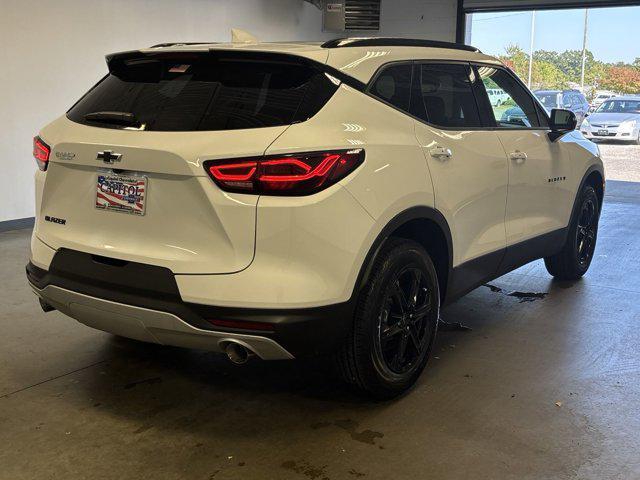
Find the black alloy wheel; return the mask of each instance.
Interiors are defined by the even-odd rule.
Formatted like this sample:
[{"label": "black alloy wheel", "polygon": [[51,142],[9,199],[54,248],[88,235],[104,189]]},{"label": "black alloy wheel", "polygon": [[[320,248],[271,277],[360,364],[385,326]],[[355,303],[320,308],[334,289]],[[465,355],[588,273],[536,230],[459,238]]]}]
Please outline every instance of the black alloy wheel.
[{"label": "black alloy wheel", "polygon": [[579,265],[582,266],[588,265],[592,259],[595,248],[597,228],[597,209],[593,198],[588,198],[583,202],[578,219],[578,224],[576,232],[576,245],[575,249]]},{"label": "black alloy wheel", "polygon": [[406,375],[416,368],[425,354],[428,347],[431,333],[429,327],[428,317],[433,307],[427,279],[420,269],[409,266],[400,271],[392,278],[387,287],[379,316],[375,342],[375,348],[376,360],[383,371],[390,376]]}]

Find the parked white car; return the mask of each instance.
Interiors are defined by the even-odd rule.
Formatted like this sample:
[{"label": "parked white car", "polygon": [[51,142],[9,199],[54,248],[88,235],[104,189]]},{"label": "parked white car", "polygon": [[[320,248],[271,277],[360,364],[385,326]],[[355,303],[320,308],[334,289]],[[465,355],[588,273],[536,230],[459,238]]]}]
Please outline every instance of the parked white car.
[{"label": "parked white car", "polygon": [[[535,259],[544,258],[548,271],[559,279],[576,279],[585,274],[593,258],[604,188],[604,171],[597,147],[575,130],[575,114],[555,109],[550,118],[523,83],[498,61],[471,47],[422,39],[337,39],[323,44],[177,44],[108,55],[109,73],[62,116],[43,128],[35,140],[37,215],[26,276],[45,311],[55,309],[91,327],[143,341],[224,352],[237,364],[252,355],[265,360],[286,359],[331,352],[346,379],[378,398],[391,398],[410,388],[425,367],[438,329],[440,308],[482,284]],[[490,101],[487,85],[498,85],[527,118],[510,121]]]},{"label": "parked white car", "polygon": [[505,91],[501,89],[489,88],[487,91],[491,105],[498,107],[505,103],[509,99],[509,95]]},{"label": "parked white car", "polygon": [[616,93],[604,91],[597,91],[596,95],[591,103],[590,107],[590,111],[594,111],[607,100],[618,96]]},{"label": "parked white car", "polygon": [[640,145],[640,96],[620,96],[606,101],[593,113],[588,116],[583,122],[581,126],[581,130],[585,137],[594,141],[600,140],[633,142]]}]

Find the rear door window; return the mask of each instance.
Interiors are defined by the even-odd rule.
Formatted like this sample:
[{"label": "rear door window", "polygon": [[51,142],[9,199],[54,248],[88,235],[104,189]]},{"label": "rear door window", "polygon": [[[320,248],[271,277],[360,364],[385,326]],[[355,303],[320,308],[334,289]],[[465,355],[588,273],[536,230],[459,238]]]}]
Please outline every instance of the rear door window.
[{"label": "rear door window", "polygon": [[417,77],[414,83],[415,94],[412,100],[412,113],[416,116],[435,126],[456,129],[482,126],[477,105],[472,88],[473,73],[469,65],[457,64],[429,64],[416,65]]},{"label": "rear door window", "polygon": [[306,120],[318,112],[338,88],[323,72],[321,68],[287,55],[273,56],[226,54],[218,52],[217,54],[195,54],[143,56],[114,61],[107,76],[67,112],[68,119],[79,123],[108,128],[132,128],[155,131],[183,131],[247,129],[278,126]]}]

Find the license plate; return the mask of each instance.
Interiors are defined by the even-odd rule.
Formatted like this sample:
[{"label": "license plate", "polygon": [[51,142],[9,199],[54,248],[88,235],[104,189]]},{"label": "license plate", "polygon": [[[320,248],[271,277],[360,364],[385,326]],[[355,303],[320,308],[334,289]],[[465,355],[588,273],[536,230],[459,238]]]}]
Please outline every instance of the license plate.
[{"label": "license plate", "polygon": [[142,216],[145,212],[145,206],[147,187],[147,177],[141,176],[122,175],[114,174],[99,174],[97,178],[95,208],[103,210],[125,213]]},{"label": "license plate", "polygon": [[609,131],[605,129],[602,129],[598,130],[598,135],[604,136],[608,136],[609,135]]}]

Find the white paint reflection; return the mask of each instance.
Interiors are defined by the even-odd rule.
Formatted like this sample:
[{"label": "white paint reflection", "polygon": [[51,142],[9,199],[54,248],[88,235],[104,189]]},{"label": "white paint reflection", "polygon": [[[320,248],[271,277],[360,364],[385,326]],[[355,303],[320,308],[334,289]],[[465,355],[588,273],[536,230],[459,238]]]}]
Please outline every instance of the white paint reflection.
[{"label": "white paint reflection", "polygon": [[168,247],[184,251],[193,255],[198,255],[197,252],[181,247],[169,244],[165,244],[166,247]]},{"label": "white paint reflection", "polygon": [[368,60],[388,55],[391,51],[367,51],[365,55],[362,57],[340,68],[344,70],[353,68]]},{"label": "white paint reflection", "polygon": [[365,130],[366,130],[366,128],[358,124],[346,123],[341,124],[345,127],[343,131],[350,132],[361,132]]}]

